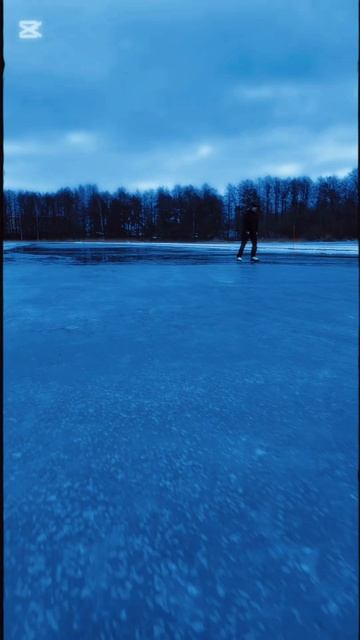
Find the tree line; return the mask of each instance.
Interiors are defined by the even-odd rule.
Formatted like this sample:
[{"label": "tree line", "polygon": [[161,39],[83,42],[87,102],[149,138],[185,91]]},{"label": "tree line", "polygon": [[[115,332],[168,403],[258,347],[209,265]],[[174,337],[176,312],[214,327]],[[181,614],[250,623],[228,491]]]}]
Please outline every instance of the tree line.
[{"label": "tree line", "polygon": [[229,183],[223,196],[207,184],[199,188],[192,186],[176,186],[171,190],[161,187],[156,190],[130,192],[121,187],[114,193],[99,190],[96,185],[90,184],[73,189],[63,188],[53,193],[4,190],[4,238],[10,240],[44,240],[121,239],[193,241],[200,240],[237,240],[240,234],[242,214],[250,202],[257,202],[261,210],[259,237],[271,239],[349,239],[357,237],[358,175],[356,168],[343,178],[332,176],[319,178],[315,181],[307,177],[291,178],[284,179],[270,176],[256,180],[244,180],[235,185]]}]

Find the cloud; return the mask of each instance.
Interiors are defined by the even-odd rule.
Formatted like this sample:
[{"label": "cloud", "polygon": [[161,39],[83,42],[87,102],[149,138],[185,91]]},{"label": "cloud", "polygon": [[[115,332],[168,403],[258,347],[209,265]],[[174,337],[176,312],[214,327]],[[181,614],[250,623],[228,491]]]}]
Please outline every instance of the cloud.
[{"label": "cloud", "polygon": [[209,157],[214,154],[215,150],[211,145],[205,144],[200,146],[197,150],[196,156],[199,158],[205,158]]},{"label": "cloud", "polygon": [[28,139],[19,139],[9,140],[4,143],[5,158],[11,158],[32,157],[34,160],[37,157],[45,157],[55,155],[60,144],[59,139],[52,137],[52,141],[32,138]]},{"label": "cloud", "polygon": [[97,136],[90,132],[82,131],[71,131],[64,136],[64,142],[79,149],[90,150],[88,151],[95,150],[97,146]]},{"label": "cloud", "polygon": [[167,161],[173,169],[179,169],[187,165],[197,164],[215,155],[216,151],[214,145],[209,144],[205,144],[191,145],[183,150],[179,152],[175,152],[171,154]]},{"label": "cloud", "polygon": [[[172,187],[176,184],[193,184],[199,186],[206,182],[223,191],[229,182],[236,183],[245,178],[258,178],[268,174],[281,177],[301,175],[308,175],[313,178],[323,175],[345,175],[357,162],[357,150],[354,141],[356,132],[355,127],[332,127],[317,133],[303,127],[280,127],[252,132],[246,131],[236,136],[224,136],[193,144],[177,143],[132,150],[119,148],[112,140],[102,137],[95,151],[84,150],[81,143],[78,148],[76,143],[85,141],[80,137],[69,143],[67,135],[58,136],[59,145],[49,144],[42,139],[32,142],[34,154],[29,163],[30,143],[18,141],[13,144],[13,153],[5,155],[5,187],[10,188],[21,188],[50,190],[66,186],[76,187],[80,183],[97,183],[101,189],[113,191],[122,186],[132,189],[146,190],[160,186]],[[46,164],[39,153],[39,149],[46,150]],[[28,153],[23,153],[25,147]]]},{"label": "cloud", "polygon": [[303,171],[303,165],[300,163],[293,162],[295,163],[290,163],[278,164],[274,163],[263,167],[265,169],[263,174],[267,174],[282,178],[289,177],[293,177],[300,176]]},{"label": "cloud", "polygon": [[53,135],[46,139],[40,138],[11,139],[6,141],[4,145],[4,149],[6,157],[14,157],[16,158],[26,156],[41,157],[56,156],[71,149],[75,152],[91,152],[97,149],[99,141],[99,136],[93,133],[84,131],[71,131],[57,135]]},{"label": "cloud", "polygon": [[298,98],[301,95],[308,94],[310,88],[300,84],[278,83],[272,84],[262,84],[246,86],[236,86],[233,91],[235,97],[240,101],[259,101],[278,100]]},{"label": "cloud", "polygon": [[120,186],[208,182],[222,189],[229,183],[270,172],[284,175],[296,171],[314,176],[341,171],[357,163],[355,146],[357,114],[356,79],[357,8],[352,0],[306,0],[290,4],[284,0],[197,0],[123,0],[120,7],[118,0],[64,0],[61,4],[43,0],[39,6],[44,36],[41,41],[28,43],[19,40],[17,21],[23,18],[24,0],[12,0],[6,13],[5,124],[5,181],[7,185],[46,189],[92,181],[109,190]]}]

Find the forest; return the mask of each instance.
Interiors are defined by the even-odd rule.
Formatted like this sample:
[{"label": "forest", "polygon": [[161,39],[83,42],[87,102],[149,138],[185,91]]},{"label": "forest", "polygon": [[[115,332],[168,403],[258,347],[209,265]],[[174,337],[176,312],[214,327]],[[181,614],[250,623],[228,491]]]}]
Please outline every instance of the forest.
[{"label": "forest", "polygon": [[282,178],[268,176],[255,180],[244,180],[236,184],[229,184],[223,194],[206,184],[199,188],[192,186],[176,186],[172,189],[160,187],[155,190],[130,192],[124,188],[119,188],[113,193],[99,190],[96,185],[90,184],[71,189],[63,188],[53,193],[43,193],[28,191],[4,190],[4,203],[3,231],[5,240],[42,240],[119,239],[188,241],[235,240],[240,236],[242,214],[249,203],[255,201],[259,204],[261,212],[259,230],[259,236],[265,239],[332,240],[357,238],[358,172],[356,168],[346,176],[341,178],[335,176],[323,177],[313,180],[308,177]]}]

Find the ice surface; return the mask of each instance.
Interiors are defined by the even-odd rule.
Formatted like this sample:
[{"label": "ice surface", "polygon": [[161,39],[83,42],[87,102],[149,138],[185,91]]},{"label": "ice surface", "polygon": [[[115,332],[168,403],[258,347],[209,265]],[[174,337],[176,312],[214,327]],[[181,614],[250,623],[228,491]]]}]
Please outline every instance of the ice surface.
[{"label": "ice surface", "polygon": [[5,611],[7,640],[96,639],[243,640],[351,640],[356,637],[357,479],[357,299],[357,258],[267,253],[262,264],[237,263],[228,248],[138,245],[101,247],[30,243],[5,252]]},{"label": "ice surface", "polygon": [[[14,242],[6,241],[3,246],[5,251],[24,248],[35,247],[41,248],[47,251],[51,249],[70,250],[89,248],[126,248],[132,247],[147,251],[160,248],[165,249],[180,249],[195,252],[214,251],[223,253],[236,252],[239,246],[239,242],[178,243],[174,242],[154,242],[148,243],[132,241],[113,242],[107,241],[46,242]],[[322,241],[263,241],[259,240],[259,249],[262,254],[282,254],[338,256],[358,256],[358,243],[352,240],[344,241],[334,241],[330,242]]]}]

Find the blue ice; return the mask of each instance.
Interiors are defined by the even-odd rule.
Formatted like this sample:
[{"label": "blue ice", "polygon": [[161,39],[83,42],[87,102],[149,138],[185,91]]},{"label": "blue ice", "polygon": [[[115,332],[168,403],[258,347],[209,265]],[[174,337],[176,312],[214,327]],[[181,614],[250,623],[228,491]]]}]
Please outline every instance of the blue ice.
[{"label": "blue ice", "polygon": [[222,640],[354,640],[357,627],[357,357],[357,264],[354,243],[332,244],[332,249],[275,250],[259,244],[260,264],[235,263],[236,246],[120,244],[16,243],[5,252],[5,427],[4,431],[5,529],[5,628],[7,640],[111,640],[191,639]]}]

